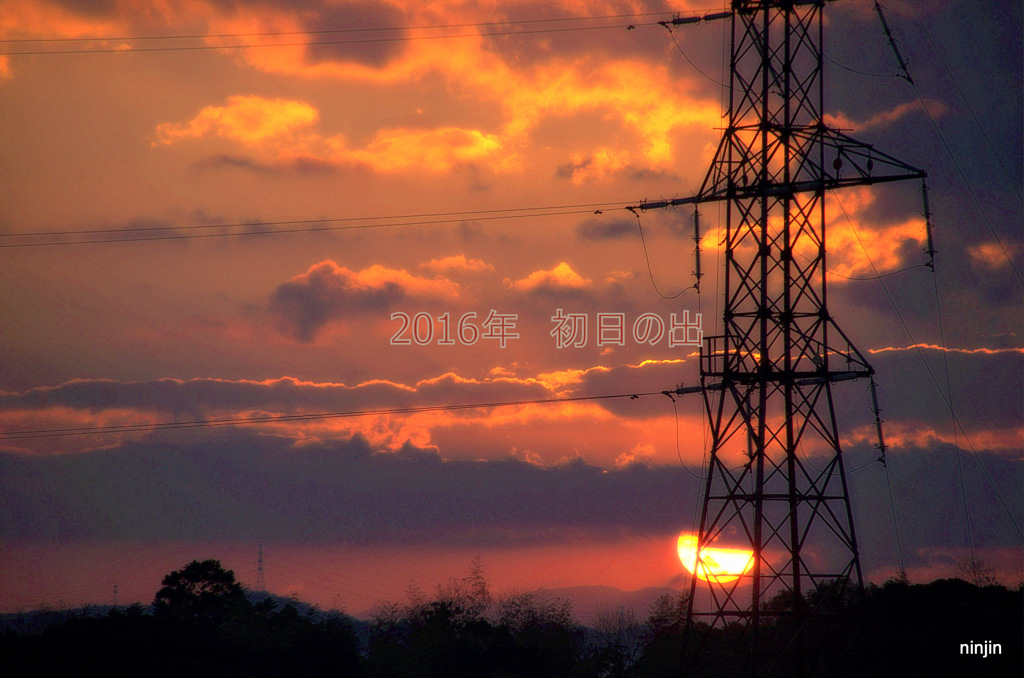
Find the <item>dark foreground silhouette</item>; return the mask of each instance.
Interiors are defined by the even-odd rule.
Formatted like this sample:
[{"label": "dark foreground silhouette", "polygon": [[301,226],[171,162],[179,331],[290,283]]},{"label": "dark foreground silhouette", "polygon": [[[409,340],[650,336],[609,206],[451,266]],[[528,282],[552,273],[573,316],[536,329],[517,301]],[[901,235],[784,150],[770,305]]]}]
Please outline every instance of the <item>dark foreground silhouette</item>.
[{"label": "dark foreground silhouette", "polygon": [[[381,604],[368,622],[260,593],[247,594],[218,560],[195,561],[167,575],[152,605],[99,610],[94,607],[52,616],[43,624],[39,613],[4,616],[0,645],[0,665],[6,675],[29,676],[97,675],[112,676],[349,676],[374,678],[665,677],[681,675],[685,600],[680,596],[661,596],[643,618],[623,608],[602,609],[588,628],[574,620],[568,602],[538,591],[492,596],[477,563],[468,576],[438,587],[432,598],[412,588],[405,603]],[[805,630],[805,648],[795,661],[784,614],[763,635],[769,642],[760,651],[762,675],[795,675],[793,661],[803,662],[810,675],[870,677],[1022,676],[1022,592],[995,585],[980,587],[955,578],[918,586],[896,581],[868,589],[863,598],[847,595],[830,605],[827,628]],[[738,629],[702,629],[704,641],[691,666],[693,675],[749,675],[750,647]],[[821,599],[822,591],[810,591],[807,600]],[[782,649],[770,647],[772,637],[779,637]]]}]

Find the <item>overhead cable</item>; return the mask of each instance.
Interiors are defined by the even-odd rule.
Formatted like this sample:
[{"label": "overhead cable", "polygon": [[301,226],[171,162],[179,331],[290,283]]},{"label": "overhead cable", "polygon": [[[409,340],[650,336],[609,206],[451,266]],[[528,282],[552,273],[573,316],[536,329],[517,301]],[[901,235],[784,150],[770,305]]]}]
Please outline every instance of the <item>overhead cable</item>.
[{"label": "overhead cable", "polygon": [[214,44],[137,47],[126,49],[122,47],[107,47],[95,49],[26,50],[0,52],[0,56],[57,55],[98,54],[125,54],[155,52],[180,52],[213,50],[286,47],[300,47],[324,45],[353,45],[475,38],[483,38],[591,31],[615,29],[634,29],[640,26],[658,25],[657,21],[643,23],[622,23],[592,26],[582,26],[473,33],[442,34],[434,35],[407,35],[391,37],[376,37],[332,40],[321,40],[294,42],[267,42],[218,45]]},{"label": "overhead cable", "polygon": [[0,432],[0,440],[63,437],[69,436],[126,433],[228,426],[285,423],[369,416],[387,416],[433,412],[481,409],[529,405],[542,405],[627,398],[633,399],[655,395],[665,395],[662,391],[578,396],[461,404],[345,411],[284,415],[273,415],[135,424],[73,427]]},{"label": "overhead cable", "polygon": [[271,221],[267,222],[253,221],[209,225],[121,227],[117,228],[43,231],[37,232],[25,231],[0,233],[0,249],[15,248],[192,239],[220,237],[232,237],[370,229],[461,223],[468,221],[492,221],[524,218],[602,213],[602,209],[623,204],[619,202],[464,211],[396,215]]}]

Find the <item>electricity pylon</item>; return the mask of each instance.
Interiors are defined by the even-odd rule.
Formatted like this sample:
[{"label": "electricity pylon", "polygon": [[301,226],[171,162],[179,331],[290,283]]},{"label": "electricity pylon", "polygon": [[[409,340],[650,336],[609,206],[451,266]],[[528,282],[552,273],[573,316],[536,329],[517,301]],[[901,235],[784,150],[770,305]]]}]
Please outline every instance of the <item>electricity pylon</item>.
[{"label": "electricity pylon", "polygon": [[[862,574],[833,396],[835,382],[868,378],[874,395],[873,368],[840,328],[828,310],[826,288],[826,194],[836,189],[926,177],[925,173],[827,126],[823,117],[823,1],[733,0],[730,12],[704,18],[731,18],[731,45],[728,122],[712,164],[697,196],[638,205],[643,209],[693,204],[699,246],[699,205],[714,202],[726,203],[724,231],[724,299],[722,335],[705,337],[700,360],[701,385],[674,392],[702,392],[712,439],[697,541],[697,565],[690,589],[685,670],[699,674],[701,665],[694,638],[710,628],[728,628],[746,676],[814,676],[814,636],[824,614],[821,595],[827,590],[842,599],[849,590],[862,588]],[[746,549],[753,555],[746,572],[716,578],[710,548]],[[886,451],[875,404],[880,452]],[[673,25],[697,22],[690,18],[667,22]]]},{"label": "electricity pylon", "polygon": [[263,545],[259,543],[258,550],[257,571],[256,584],[255,586],[256,590],[261,592],[266,591],[266,587],[264,570],[263,551]]}]

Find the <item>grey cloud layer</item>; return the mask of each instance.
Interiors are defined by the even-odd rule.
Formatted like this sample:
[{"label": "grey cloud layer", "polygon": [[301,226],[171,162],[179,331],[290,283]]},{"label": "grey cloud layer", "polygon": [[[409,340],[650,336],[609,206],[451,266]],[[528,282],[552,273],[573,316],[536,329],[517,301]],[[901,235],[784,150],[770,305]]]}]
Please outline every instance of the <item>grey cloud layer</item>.
[{"label": "grey cloud layer", "polygon": [[[0,517],[0,536],[11,539],[113,540],[271,540],[312,543],[513,545],[577,539],[612,540],[625,535],[666,537],[692,526],[697,468],[632,466],[609,472],[579,460],[555,467],[541,468],[519,461],[445,462],[435,453],[408,446],[396,453],[376,453],[359,437],[346,442],[295,445],[291,439],[233,431],[220,431],[188,439],[135,442],[94,454],[53,457],[22,457],[0,453],[0,490],[5,498]],[[953,450],[947,447],[892,457],[889,466],[907,564],[926,562],[928,549],[965,546],[962,500],[936,501],[959,496]],[[984,455],[963,460],[975,540],[989,548],[1011,548],[1020,541],[977,463],[985,464],[1009,510],[1020,514],[1022,498],[1018,482],[1023,462]],[[884,470],[870,461],[876,453],[867,444],[848,452],[847,461],[856,470],[849,478],[864,556],[869,566],[897,562]]]},{"label": "grey cloud layer", "polygon": [[286,378],[265,382],[206,379],[185,380],[165,379],[146,382],[121,383],[110,380],[76,380],[56,387],[38,388],[21,393],[0,393],[0,406],[9,409],[39,409],[60,406],[92,411],[122,408],[200,416],[205,413],[255,409],[279,412],[315,412],[429,405],[477,401],[472,399],[524,399],[550,396],[550,392],[539,384],[499,380],[491,382],[464,382],[451,377],[443,377],[411,387],[387,382],[370,382],[354,386],[339,384],[309,384]]},{"label": "grey cloud layer", "polygon": [[1,533],[10,538],[87,539],[214,539],[267,537],[276,539],[333,540],[355,543],[392,543],[400,541],[537,540],[554,528],[614,534],[624,530],[634,533],[670,532],[679,528],[682,508],[691,504],[679,495],[686,475],[682,468],[660,473],[641,466],[609,474],[581,461],[546,469],[515,460],[491,462],[444,462],[434,453],[408,446],[396,453],[374,453],[362,438],[342,443],[304,445],[296,450],[292,440],[234,432],[205,436],[189,444],[129,443],[107,452],[45,459],[0,455],[6,509],[0,522]]}]

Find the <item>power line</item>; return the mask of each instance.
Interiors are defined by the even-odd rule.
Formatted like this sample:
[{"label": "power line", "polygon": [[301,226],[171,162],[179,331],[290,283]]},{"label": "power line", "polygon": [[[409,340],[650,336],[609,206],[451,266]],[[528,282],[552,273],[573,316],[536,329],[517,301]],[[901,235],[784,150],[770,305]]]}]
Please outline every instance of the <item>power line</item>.
[{"label": "power line", "polygon": [[[882,278],[878,273],[871,256],[860,237],[852,219],[841,202],[837,199],[837,203],[848,221],[881,287],[901,324],[943,403],[949,411],[954,425],[954,435],[957,425],[996,497],[1017,533],[1024,538],[1024,530],[1018,525],[1015,517],[1006,504],[993,479],[981,460],[980,456],[971,439],[955,411],[951,398],[944,392],[935,374],[924,355],[921,346],[915,337]],[[956,442],[956,451],[961,481],[961,488],[965,488],[962,478],[962,467],[959,460],[960,446]],[[965,499],[966,510],[966,490],[962,489]],[[942,352],[946,353],[943,340]],[[937,307],[939,301],[936,295]]]},{"label": "power line", "polygon": [[667,295],[660,290],[654,277],[646,243],[646,238],[644,234],[639,212],[634,209],[630,209],[636,218],[638,230],[640,236],[646,263],[650,279],[655,292],[664,299],[669,300],[675,299],[688,290],[697,288],[695,286],[691,286],[683,288],[671,295]]},{"label": "power line", "polygon": [[245,425],[250,424],[267,424],[369,416],[383,416],[474,409],[482,409],[528,405],[540,405],[625,398],[635,399],[641,397],[664,394],[663,390],[650,392],[595,395],[462,404],[331,412],[270,416],[260,416],[196,420],[180,422],[160,422],[156,423],[77,427],[0,432],[0,440],[24,439],[135,432]]},{"label": "power line", "polygon": [[854,281],[864,281],[877,280],[882,278],[894,276],[905,272],[920,268],[929,268],[929,264],[917,264],[915,265],[909,265],[890,272],[868,276],[848,276],[832,271],[826,271],[827,275],[835,276],[844,279]]},{"label": "power line", "polygon": [[[595,203],[571,205],[510,208],[502,209],[396,215],[386,216],[346,217],[262,222],[256,221],[209,225],[173,226],[157,226],[55,231],[0,233],[0,249],[172,240],[179,240],[221,237],[234,237],[350,230],[356,230],[459,223],[467,221],[492,221],[536,217],[559,216],[599,213],[612,206],[621,206],[625,201],[614,203]],[[12,238],[49,238],[48,240],[29,242],[5,242]],[[97,236],[86,239],[68,240],[60,239],[69,236]],[[167,235],[147,235],[132,237],[137,233],[164,233]],[[202,233],[197,231],[220,229],[222,232]],[[239,232],[225,229],[251,229]],[[298,226],[298,228],[276,228],[285,226]],[[385,223],[353,223],[375,221]]]},{"label": "power line", "polygon": [[[890,27],[885,18],[880,4],[875,0],[874,9],[882,23],[886,35],[897,59],[903,78],[911,85],[932,128],[975,204],[1016,278],[1024,287],[1024,278],[1014,262],[1013,258],[997,231],[982,203],[941,131],[924,98],[908,71],[907,64],[900,53]],[[939,58],[971,114],[983,137],[987,140],[985,132],[959,87],[954,76],[940,55]],[[913,10],[937,54],[941,53],[916,10]],[[997,162],[1002,164],[990,143],[989,145]]]},{"label": "power line", "polygon": [[585,26],[476,33],[463,33],[452,35],[411,35],[407,36],[311,41],[306,42],[256,43],[221,45],[198,45],[142,47],[128,49],[116,48],[57,50],[30,50],[10,52],[0,52],[0,56],[57,55],[100,54],[109,53],[124,54],[148,52],[176,52],[279,47],[292,47],[326,45],[354,45],[384,43],[396,43],[418,41],[531,35],[536,34],[561,33],[617,29],[633,29],[639,27],[658,25],[658,21],[645,23],[615,24],[596,26]]},{"label": "power line", "polygon": [[[943,51],[935,41],[917,9],[912,2],[906,2],[914,13],[921,28],[932,47],[935,55],[952,82],[956,91],[986,143],[992,156],[1003,170],[1005,176],[1010,176],[1011,172],[1004,163],[976,114],[968,99],[961,88],[958,81],[943,56]],[[1024,200],[1018,184],[1016,191],[1019,199]]]},{"label": "power line", "polygon": [[934,290],[942,361],[944,371],[946,391],[945,400],[950,413],[952,428],[954,449],[963,503],[966,531],[970,548],[971,562],[976,563],[976,553],[968,501],[967,490],[963,472],[963,464],[957,429],[957,423],[952,390],[948,356],[942,314],[942,307],[940,299],[937,275],[933,271],[932,278]]},{"label": "power line", "polygon": [[723,88],[728,87],[723,82],[709,75],[696,64],[683,50],[671,28],[667,24],[662,24],[668,32],[671,39],[677,50],[690,65],[693,68],[701,75],[707,79]]},{"label": "power line", "polygon": [[241,38],[246,37],[264,37],[386,32],[413,30],[438,30],[458,28],[483,28],[501,26],[529,25],[648,17],[653,16],[668,16],[672,12],[654,12],[539,19],[532,19],[451,24],[389,26],[382,26],[366,28],[341,28],[287,31],[177,35],[121,36],[63,38],[22,38],[0,39],[0,44],[14,43],[18,44],[48,42],[132,41]]},{"label": "power line", "polygon": [[944,137],[917,86],[910,83],[935,133],[976,206],[983,219],[1015,276],[1020,284],[1024,287],[1024,278],[1014,262],[1013,258],[996,229],[982,203],[949,145]]},{"label": "power line", "polygon": [[827,55],[823,55],[825,59],[834,65],[842,69],[852,73],[868,77],[879,78],[899,78],[900,76],[894,73],[889,74],[883,73],[873,73],[860,70],[850,67],[839,62]]}]

